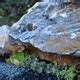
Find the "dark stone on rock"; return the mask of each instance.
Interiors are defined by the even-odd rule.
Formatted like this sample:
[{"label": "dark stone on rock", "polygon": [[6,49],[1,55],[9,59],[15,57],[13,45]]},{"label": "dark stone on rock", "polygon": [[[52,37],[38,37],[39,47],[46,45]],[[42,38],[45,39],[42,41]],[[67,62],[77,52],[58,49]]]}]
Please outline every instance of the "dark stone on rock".
[{"label": "dark stone on rock", "polygon": [[[11,30],[10,29],[9,36],[13,38],[14,38],[14,42],[19,41],[20,41],[27,44],[28,43],[32,44],[33,46],[38,48],[39,49],[44,52],[52,53],[67,54],[73,53],[78,49],[80,49],[80,7],[73,6],[73,5],[70,7],[60,8],[58,5],[56,8],[56,5],[50,2],[48,3],[44,1],[45,2],[40,2],[36,3],[33,7],[29,9],[27,14],[23,15],[22,17],[17,23],[13,24]],[[11,39],[10,40],[11,42]]]}]

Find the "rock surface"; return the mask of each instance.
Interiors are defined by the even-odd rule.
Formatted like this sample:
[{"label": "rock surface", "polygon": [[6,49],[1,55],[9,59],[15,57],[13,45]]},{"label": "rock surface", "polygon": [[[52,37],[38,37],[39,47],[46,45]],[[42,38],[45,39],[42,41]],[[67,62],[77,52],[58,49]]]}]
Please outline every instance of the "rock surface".
[{"label": "rock surface", "polygon": [[5,42],[8,41],[8,26],[6,25],[4,25],[0,27],[0,47],[4,47]]},{"label": "rock surface", "polygon": [[45,52],[53,53],[68,54],[72,53],[79,49],[80,49],[80,7],[76,7],[72,5],[68,6],[64,8],[60,8],[60,6],[57,6],[51,3],[43,2],[40,2],[36,3],[33,7],[29,9],[27,14],[24,14],[18,22],[12,25],[12,27],[9,33],[10,38],[10,42],[12,39],[12,43],[14,43],[17,41],[15,40],[20,41],[25,43],[29,43],[31,44],[35,47],[36,47],[42,51]]},{"label": "rock surface", "polygon": [[11,53],[11,51],[4,49],[5,45],[8,40],[8,37],[9,27],[10,26],[4,25],[0,27],[0,55],[7,57],[5,58],[9,57],[9,56]]}]

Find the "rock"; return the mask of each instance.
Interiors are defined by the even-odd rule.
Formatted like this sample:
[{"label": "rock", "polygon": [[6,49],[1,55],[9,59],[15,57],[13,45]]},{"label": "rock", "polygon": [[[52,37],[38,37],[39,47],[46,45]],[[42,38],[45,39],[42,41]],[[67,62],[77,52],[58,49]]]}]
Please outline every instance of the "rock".
[{"label": "rock", "polygon": [[1,55],[7,58],[10,56],[11,52],[11,51],[5,49],[5,45],[8,40],[8,36],[9,26],[5,25],[4,25],[0,27],[0,55]]},{"label": "rock", "polygon": [[79,7],[75,4],[76,5],[70,4],[66,6],[64,3],[64,7],[61,7],[61,5],[55,5],[50,2],[37,2],[33,7],[28,10],[28,13],[24,14],[19,21],[12,25],[12,26],[9,31],[8,36],[8,41],[6,41],[5,45],[5,49],[12,51],[19,51],[19,52],[23,51],[27,51],[31,54],[33,54],[37,56],[41,59],[46,60],[51,62],[55,62],[54,61],[60,64],[64,64],[64,63],[68,64],[72,64],[76,65],[80,64],[80,57],[79,52],[77,53],[74,52],[80,49],[80,7]]},{"label": "rock", "polygon": [[11,40],[12,42],[14,38],[14,44],[17,40],[18,41],[28,44],[27,43],[33,44],[32,45],[35,47],[39,49],[44,52],[52,53],[67,54],[73,53],[75,50],[80,49],[80,34],[79,36],[80,32],[80,7],[75,7],[77,6],[73,7],[74,6],[62,8],[61,9],[55,5],[50,3],[44,2],[39,2],[38,3],[37,2],[34,6],[27,11],[30,11],[26,14],[22,16],[22,17],[17,23],[13,24],[11,29],[9,33],[10,42]]},{"label": "rock", "polygon": [[8,26],[6,25],[4,25],[0,27],[0,47],[2,47],[3,48],[6,41],[8,41]]},{"label": "rock", "polygon": [[[60,3],[70,3],[68,2],[79,3],[80,1],[78,0],[46,0],[48,2],[53,2],[57,3],[55,2]],[[42,0],[43,1],[45,2],[45,0]]]}]

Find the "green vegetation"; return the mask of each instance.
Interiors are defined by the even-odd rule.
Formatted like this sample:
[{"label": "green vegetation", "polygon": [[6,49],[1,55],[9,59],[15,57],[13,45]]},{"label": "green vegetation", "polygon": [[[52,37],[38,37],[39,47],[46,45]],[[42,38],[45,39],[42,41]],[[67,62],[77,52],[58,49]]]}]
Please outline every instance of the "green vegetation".
[{"label": "green vegetation", "polygon": [[22,66],[27,67],[29,67],[35,71],[39,72],[37,73],[42,73],[44,71],[47,73],[51,73],[56,76],[61,76],[62,77],[66,80],[73,80],[76,75],[76,71],[75,66],[74,66],[60,65],[56,63],[47,63],[44,61],[38,61],[40,60],[36,57],[34,56],[30,56],[26,58],[25,58],[23,62],[22,61]]},{"label": "green vegetation", "polygon": [[76,75],[76,70],[74,66],[72,66],[66,67],[68,66],[64,67],[64,69],[60,71],[61,70],[59,70],[53,66],[52,71],[52,73],[58,76],[64,77],[65,80],[74,80],[74,78]]},{"label": "green vegetation", "polygon": [[33,55],[28,55],[30,54],[26,53],[26,57],[24,52],[13,52],[12,56],[10,57],[11,58],[6,61],[9,63],[10,63],[14,64],[18,66],[27,67],[25,68],[30,68],[35,71],[39,73],[42,73],[43,71],[47,73],[50,73],[54,75],[59,77],[59,76],[64,78],[66,80],[73,80],[73,79],[76,75],[76,71],[75,66],[71,66],[64,64],[66,65],[62,65],[55,63],[57,62],[53,63],[49,62],[48,64],[44,59],[43,61],[41,60],[37,57]]},{"label": "green vegetation", "polygon": [[4,24],[11,25],[20,19],[23,14],[27,13],[27,9],[31,7],[36,1],[37,0],[24,0],[20,1],[22,0],[15,1],[17,0],[12,1],[14,0],[7,0],[0,3],[0,25],[6,25]]},{"label": "green vegetation", "polygon": [[7,25],[11,25],[20,19],[21,16],[25,13],[26,13],[26,11],[28,8],[27,4],[15,4],[3,3],[1,4],[0,2],[0,25],[7,24]]},{"label": "green vegetation", "polygon": [[75,67],[71,66],[73,67],[66,68],[62,71],[60,72],[61,76],[65,78],[67,80],[73,80],[76,74],[75,72],[75,70],[76,72]]},{"label": "green vegetation", "polygon": [[21,62],[24,58],[24,53],[22,52],[13,52],[10,58],[8,59],[7,60],[8,63],[11,63],[16,65],[20,65]]}]

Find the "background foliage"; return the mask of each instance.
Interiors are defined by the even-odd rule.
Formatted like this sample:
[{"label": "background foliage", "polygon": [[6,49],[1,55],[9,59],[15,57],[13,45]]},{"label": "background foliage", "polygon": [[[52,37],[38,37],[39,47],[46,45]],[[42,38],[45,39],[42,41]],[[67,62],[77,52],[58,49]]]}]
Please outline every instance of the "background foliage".
[{"label": "background foliage", "polygon": [[16,0],[18,1],[14,0],[0,0],[0,25],[7,24],[7,25],[11,25],[20,19],[20,18],[23,14],[27,12],[27,9],[33,5],[36,1],[40,1],[38,0]]},{"label": "background foliage", "polygon": [[[76,66],[64,64],[64,65],[57,64],[56,62],[52,63],[45,60],[41,60],[37,57],[34,55],[29,55],[29,53],[28,52],[24,53],[25,52],[13,52],[12,56],[7,60],[5,60],[9,63],[16,64],[14,65],[21,66],[27,68],[29,68],[38,73],[43,73],[44,72],[48,74],[51,73],[52,75],[56,75],[55,76],[64,78],[66,80],[74,80],[74,76],[75,77],[77,73],[75,67]],[[26,54],[26,57],[25,55]]]}]

